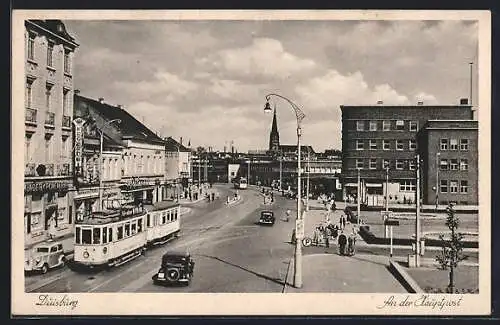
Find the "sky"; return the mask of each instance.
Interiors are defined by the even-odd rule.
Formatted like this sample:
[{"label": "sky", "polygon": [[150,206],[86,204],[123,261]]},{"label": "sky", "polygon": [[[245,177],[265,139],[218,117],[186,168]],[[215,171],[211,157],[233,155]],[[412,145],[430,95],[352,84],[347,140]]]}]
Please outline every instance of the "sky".
[{"label": "sky", "polygon": [[[341,149],[341,105],[369,105],[381,100],[386,104],[415,104],[419,101],[429,104],[454,105],[470,94],[470,62],[474,62],[472,79],[477,81],[477,56],[478,24],[473,21],[344,21],[337,20],[309,21],[272,20],[196,21],[177,20],[163,21],[64,21],[68,31],[80,45],[75,54],[74,86],[84,96],[96,99],[103,97],[105,102],[123,107],[150,128],[164,137],[182,138],[185,145],[189,140],[192,147],[203,146],[221,150],[232,141],[239,152],[268,148],[272,114],[264,114],[267,93],[276,93],[286,97],[298,106],[306,116],[302,122],[302,143],[312,145],[317,152],[327,149]],[[276,107],[281,144],[296,144],[296,117],[289,103],[276,97],[271,97],[270,105]]]}]

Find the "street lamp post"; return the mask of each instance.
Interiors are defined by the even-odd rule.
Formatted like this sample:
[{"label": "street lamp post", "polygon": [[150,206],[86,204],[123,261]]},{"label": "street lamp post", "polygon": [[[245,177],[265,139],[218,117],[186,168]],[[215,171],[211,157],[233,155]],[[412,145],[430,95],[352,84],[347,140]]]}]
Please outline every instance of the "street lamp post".
[{"label": "street lamp post", "polygon": [[[99,168],[100,172],[99,177],[99,210],[102,211],[103,207],[103,173],[104,175],[103,170],[104,165],[103,160],[103,130],[101,130],[97,129],[100,134],[100,141]],[[103,126],[102,129],[114,122],[119,123],[117,124],[121,123],[121,119],[115,119],[107,121]]]},{"label": "street lamp post", "polygon": [[309,211],[309,199],[310,181],[310,155],[309,146],[308,148],[307,172],[307,176],[306,195],[306,211]]},{"label": "street lamp post", "polygon": [[360,218],[360,214],[361,196],[361,188],[360,173],[360,169],[358,166],[357,171],[358,180],[357,185],[357,223],[359,227]]},{"label": "street lamp post", "polygon": [[[388,199],[389,201],[388,193],[388,189],[389,171],[389,166],[386,166],[386,177],[385,196],[385,212],[386,212],[384,220],[388,218]],[[386,224],[384,227],[384,235],[386,239],[388,235],[387,233],[388,231]],[[392,226],[391,228],[391,233],[392,231]],[[392,237],[392,232],[391,235]]]},{"label": "street lamp post", "polygon": [[415,235],[415,266],[420,268],[420,255],[421,251],[420,242],[420,157],[417,153],[416,160],[416,212]]},{"label": "street lamp post", "polygon": [[282,185],[282,165],[283,157],[281,153],[280,157],[279,178],[280,182],[279,183],[279,188],[280,192],[281,192],[283,188]]},{"label": "street lamp post", "polygon": [[246,162],[248,163],[247,174],[247,182],[250,186],[250,159]]},{"label": "street lamp post", "polygon": [[297,289],[302,287],[302,248],[303,226],[303,220],[301,210],[301,121],[305,118],[305,114],[300,109],[297,105],[287,98],[273,93],[266,95],[266,102],[264,110],[266,112],[271,112],[272,110],[269,101],[271,96],[278,97],[288,102],[296,114],[297,126],[298,165],[297,196],[297,217],[295,230],[296,234],[294,257],[294,285]]},{"label": "street lamp post", "polygon": [[439,158],[440,154],[438,151],[436,154],[436,176],[435,195],[435,207],[436,211],[437,211],[439,203],[439,169],[440,167],[439,162]]}]

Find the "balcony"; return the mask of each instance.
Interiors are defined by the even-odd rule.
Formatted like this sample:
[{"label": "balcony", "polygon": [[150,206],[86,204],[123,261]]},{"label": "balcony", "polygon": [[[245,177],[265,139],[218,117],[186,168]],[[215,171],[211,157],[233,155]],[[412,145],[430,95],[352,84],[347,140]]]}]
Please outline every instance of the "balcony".
[{"label": "balcony", "polygon": [[37,110],[35,109],[30,108],[26,108],[25,113],[25,121],[27,124],[31,124],[36,125],[37,123]]},{"label": "balcony", "polygon": [[71,117],[69,116],[64,115],[62,118],[62,126],[63,128],[67,128],[71,129]]},{"label": "balcony", "polygon": [[34,163],[27,163],[29,164],[25,164],[25,169],[24,176],[36,176],[36,164]]},{"label": "balcony", "polygon": [[65,164],[58,165],[57,174],[57,176],[70,176],[70,165],[69,163],[65,163]]},{"label": "balcony", "polygon": [[45,125],[46,126],[50,127],[54,127],[55,125],[55,113],[53,112],[46,112]]}]

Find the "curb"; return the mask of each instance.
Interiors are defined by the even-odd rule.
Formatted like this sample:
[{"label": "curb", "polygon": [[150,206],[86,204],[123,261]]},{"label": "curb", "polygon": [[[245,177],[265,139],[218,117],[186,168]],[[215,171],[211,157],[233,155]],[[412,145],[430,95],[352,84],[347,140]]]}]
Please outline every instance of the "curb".
[{"label": "curb", "polygon": [[411,293],[424,293],[424,290],[422,290],[415,280],[407,273],[399,263],[391,259],[390,261],[389,270],[404,287]]}]

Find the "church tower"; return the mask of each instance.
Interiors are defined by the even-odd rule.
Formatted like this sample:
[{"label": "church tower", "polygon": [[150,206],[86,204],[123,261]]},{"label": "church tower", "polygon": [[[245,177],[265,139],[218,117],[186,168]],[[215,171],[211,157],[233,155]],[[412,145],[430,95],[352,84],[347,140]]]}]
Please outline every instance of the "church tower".
[{"label": "church tower", "polygon": [[271,153],[275,153],[279,152],[280,148],[280,144],[279,135],[277,124],[276,110],[276,106],[275,105],[274,110],[272,125],[272,128],[270,133],[269,144],[269,150]]}]

